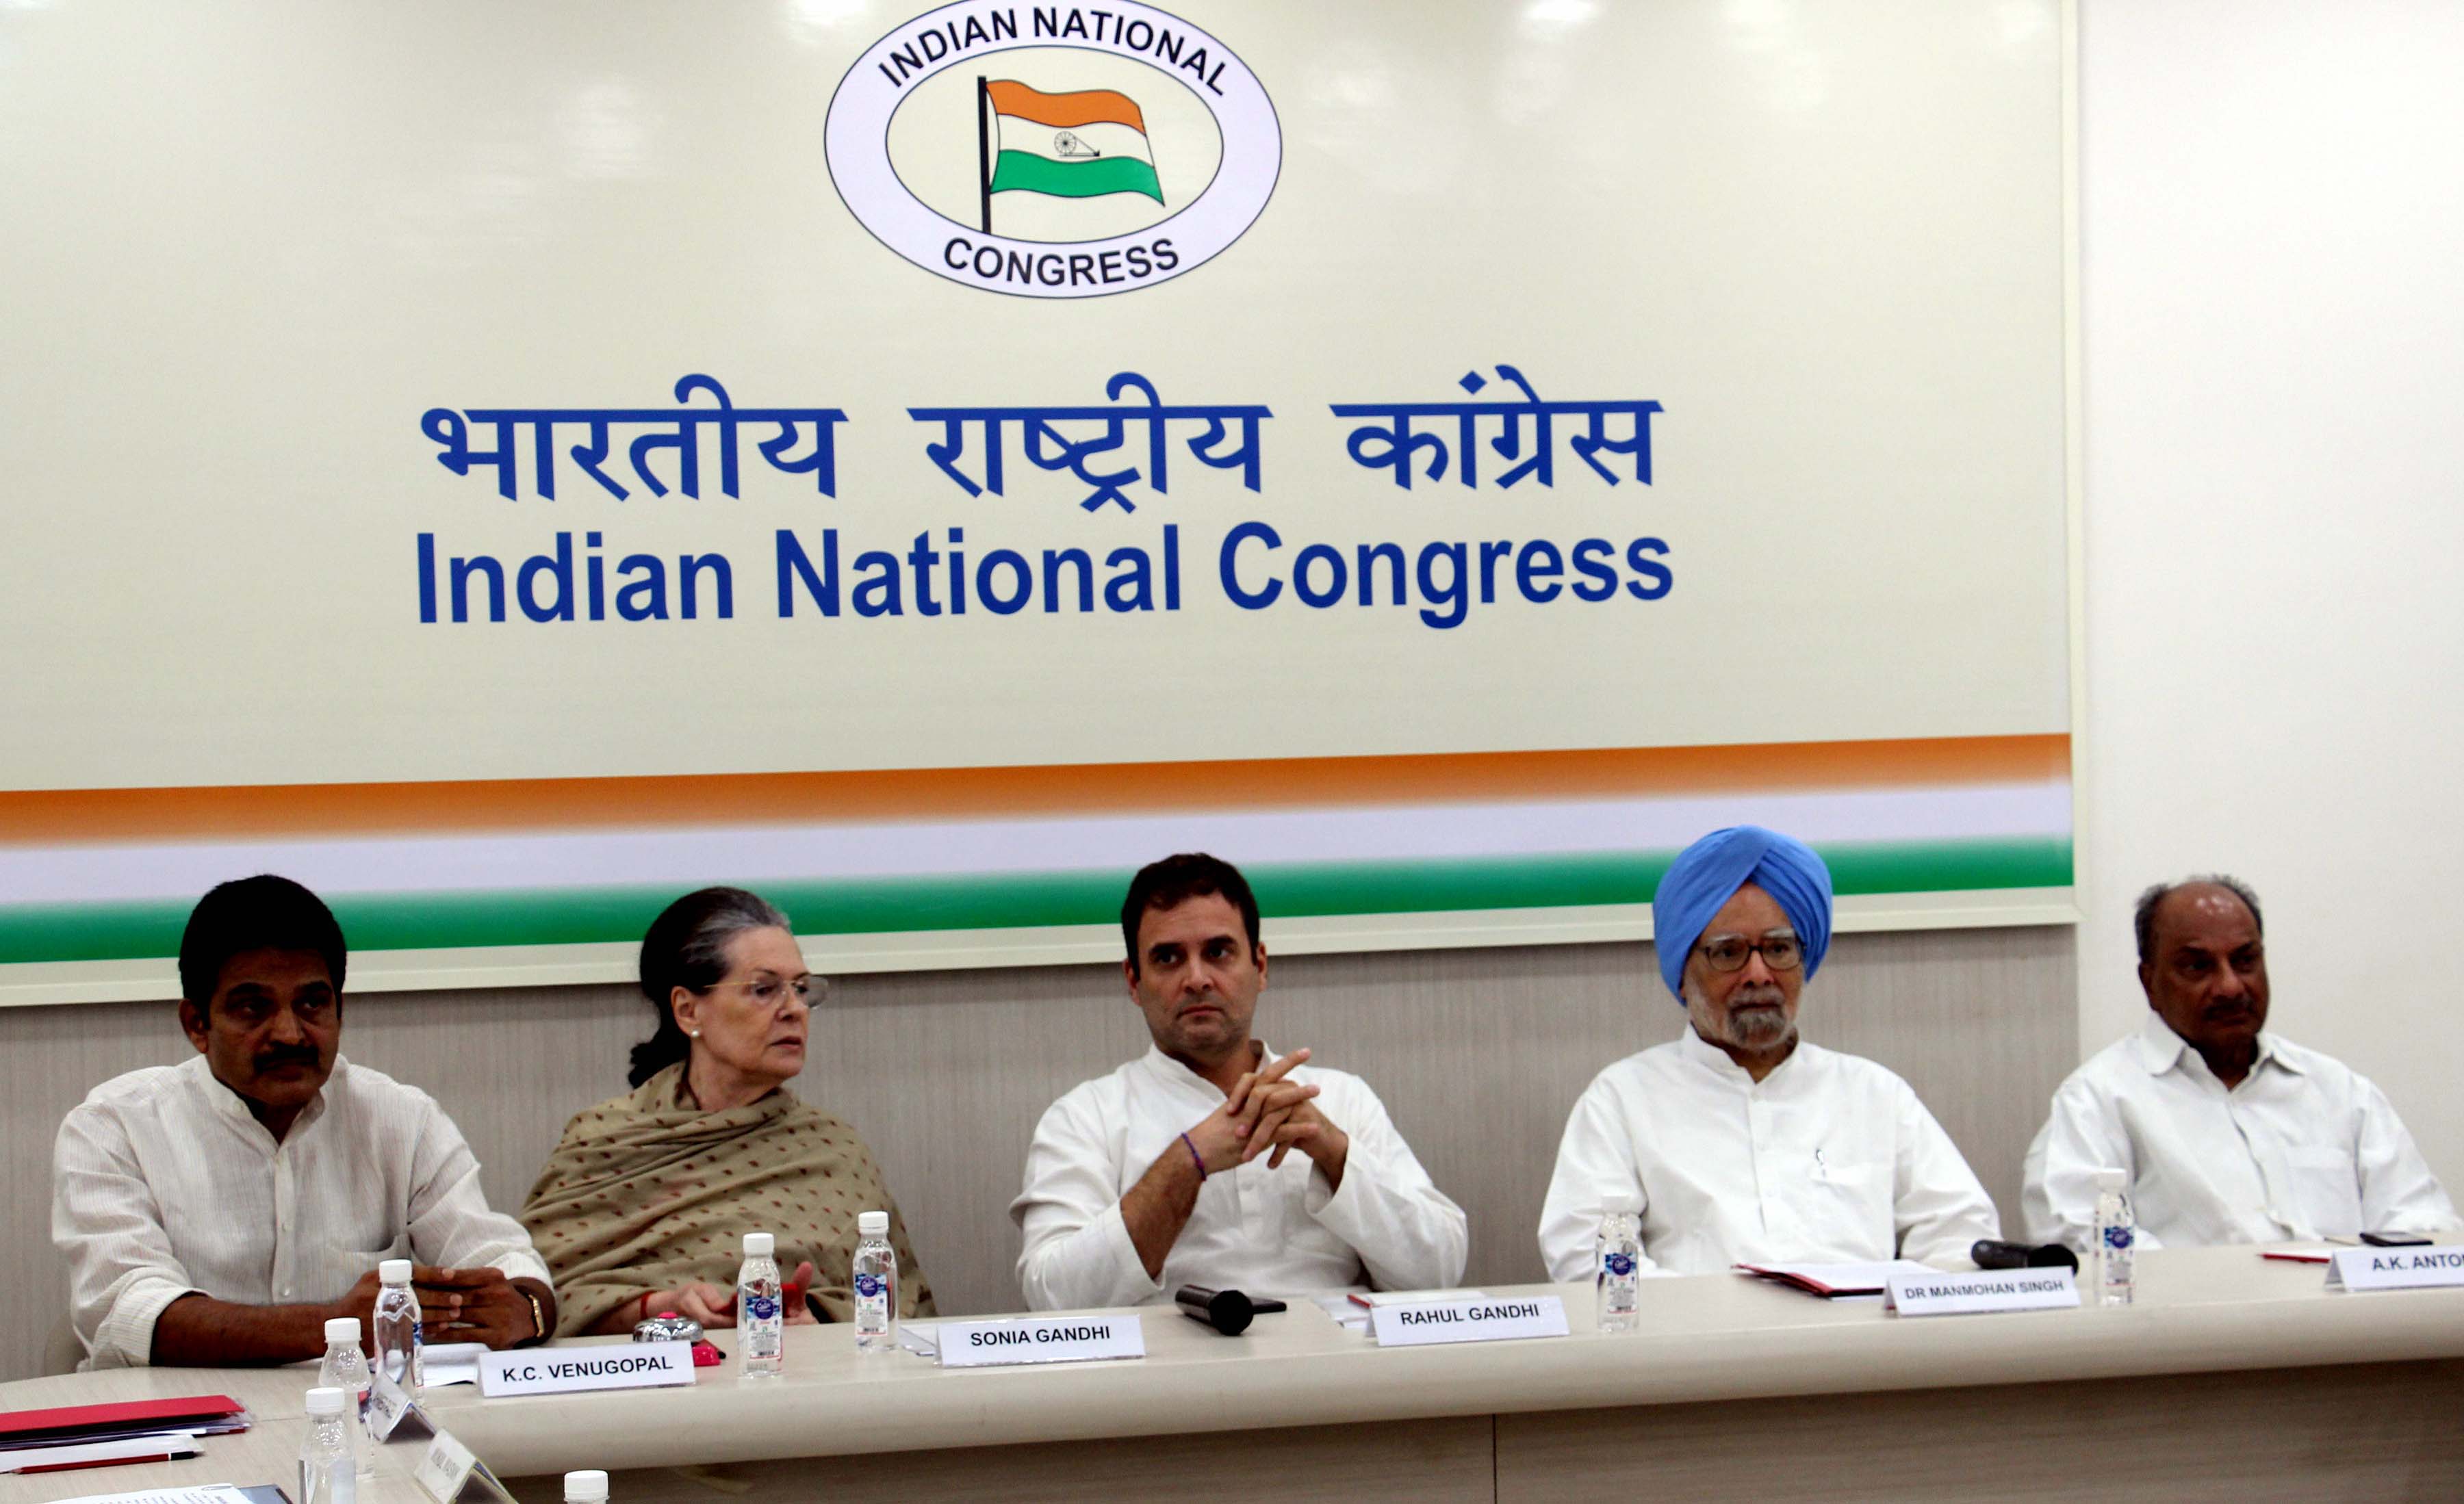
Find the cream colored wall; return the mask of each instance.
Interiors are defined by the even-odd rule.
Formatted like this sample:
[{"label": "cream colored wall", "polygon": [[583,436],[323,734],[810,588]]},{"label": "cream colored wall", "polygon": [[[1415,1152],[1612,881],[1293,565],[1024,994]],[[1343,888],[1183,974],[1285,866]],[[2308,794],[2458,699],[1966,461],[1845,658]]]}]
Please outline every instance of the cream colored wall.
[{"label": "cream colored wall", "polygon": [[[1364,1075],[1438,1181],[1470,1214],[1474,1282],[1542,1278],[1531,1234],[1565,1112],[1593,1073],[1617,1057],[1674,1035],[1681,1015],[1659,986],[1644,945],[1291,957],[1274,965],[1259,1028],[1279,1050],[1309,1044],[1322,1061]],[[881,1158],[947,1312],[1014,1310],[1016,1234],[1005,1214],[1033,1122],[1057,1094],[1144,1047],[1144,1033],[1111,967],[863,975],[844,979],[816,1021],[813,1064],[799,1089],[854,1122]],[[2075,1026],[2072,932],[2048,928],[1844,935],[1807,996],[1808,1036],[1881,1059],[1913,1081],[2009,1214],[2015,1205],[2019,1158],[2054,1084],[2071,1065]],[[344,1051],[435,1094],[475,1145],[492,1200],[517,1206],[568,1113],[621,1089],[627,1047],[648,1032],[649,1008],[627,989],[575,988],[357,996],[346,1017]],[[180,1059],[187,1050],[166,1003],[0,1010],[0,1188],[12,1214],[0,1229],[0,1379],[31,1376],[65,1288],[48,1235],[50,1142],[58,1119],[91,1084],[124,1070]]]}]

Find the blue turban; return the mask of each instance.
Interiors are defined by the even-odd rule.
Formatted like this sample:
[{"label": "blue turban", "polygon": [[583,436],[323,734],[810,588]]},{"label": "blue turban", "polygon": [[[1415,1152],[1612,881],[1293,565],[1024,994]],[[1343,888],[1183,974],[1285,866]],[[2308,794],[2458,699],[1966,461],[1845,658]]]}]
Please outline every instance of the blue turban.
[{"label": "blue turban", "polygon": [[1683,1003],[1683,978],[1687,960],[1708,923],[1742,886],[1750,883],[1767,891],[1783,908],[1802,944],[1804,974],[1810,979],[1826,954],[1832,927],[1833,888],[1829,870],[1819,855],[1798,839],[1762,827],[1745,825],[1721,829],[1700,839],[1682,852],[1660,882],[1653,903],[1658,964],[1666,986]]}]

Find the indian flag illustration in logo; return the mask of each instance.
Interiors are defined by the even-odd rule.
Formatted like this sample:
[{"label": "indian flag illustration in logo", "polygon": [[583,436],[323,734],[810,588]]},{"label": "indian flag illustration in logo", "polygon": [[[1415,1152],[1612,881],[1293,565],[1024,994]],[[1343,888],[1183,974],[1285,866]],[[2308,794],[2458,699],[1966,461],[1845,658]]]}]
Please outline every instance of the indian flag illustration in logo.
[{"label": "indian flag illustration in logo", "polygon": [[1049,95],[1016,80],[978,78],[982,230],[991,234],[993,194],[1019,190],[1062,198],[1089,198],[1116,193],[1138,193],[1164,204],[1142,111],[1128,95],[1105,88]]}]

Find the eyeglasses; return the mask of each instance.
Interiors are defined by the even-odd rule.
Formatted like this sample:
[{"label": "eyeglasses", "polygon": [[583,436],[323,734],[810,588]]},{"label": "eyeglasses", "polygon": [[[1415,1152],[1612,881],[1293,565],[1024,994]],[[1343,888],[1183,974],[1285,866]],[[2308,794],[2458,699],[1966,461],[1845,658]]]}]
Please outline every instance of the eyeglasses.
[{"label": "eyeglasses", "polygon": [[817,1007],[828,997],[829,984],[825,977],[809,973],[790,980],[765,974],[745,981],[718,984],[739,988],[758,1006],[766,1008],[778,1006],[791,991],[806,1007]]},{"label": "eyeglasses", "polygon": [[1750,955],[1760,953],[1767,967],[1773,971],[1796,970],[1801,965],[1803,957],[1802,943],[1795,935],[1767,936],[1756,943],[1738,936],[1720,936],[1697,948],[1713,970],[1731,973],[1743,969]]}]

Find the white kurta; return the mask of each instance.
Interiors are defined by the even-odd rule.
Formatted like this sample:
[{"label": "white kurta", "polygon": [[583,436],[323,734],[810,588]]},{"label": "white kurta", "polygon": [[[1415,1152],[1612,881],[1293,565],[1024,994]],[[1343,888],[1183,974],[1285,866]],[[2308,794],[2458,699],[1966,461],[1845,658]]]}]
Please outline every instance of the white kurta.
[{"label": "white kurta", "polygon": [[1435,1187],[1367,1084],[1348,1073],[1303,1064],[1285,1079],[1321,1088],[1313,1105],[1350,1137],[1342,1182],[1332,1190],[1312,1161],[1296,1149],[1270,1171],[1266,1155],[1209,1176],[1199,1189],[1195,1210],[1164,1261],[1161,1280],[1149,1278],[1121,1215],[1120,1201],[1165,1151],[1187,1153],[1177,1137],[1224,1103],[1221,1090],[1152,1046],[1143,1056],[1062,1096],[1042,1117],[1028,1152],[1022,1192],[1009,1210],[1024,1237],[1017,1271],[1025,1303],[1033,1310],[1087,1309],[1164,1301],[1183,1283],[1277,1296],[1358,1288],[1413,1289],[1450,1286],[1460,1279],[1468,1253],[1465,1213]]},{"label": "white kurta", "polygon": [[332,1301],[384,1258],[404,1257],[445,1268],[487,1267],[549,1283],[549,1274],[518,1221],[489,1210],[479,1184],[479,1166],[453,1123],[428,1095],[339,1057],[325,1085],[278,1144],[199,1055],[178,1066],[141,1069],[101,1084],[65,1117],[55,1141],[53,1239],[70,1266],[73,1322],[89,1354],[83,1367],[141,1366],[149,1362],[155,1320],[172,1301],[192,1291],[233,1303],[269,1305]]},{"label": "white kurta", "polygon": [[1639,1190],[1646,1271],[1688,1275],[1726,1271],[1738,1262],[1837,1262],[1907,1258],[1963,1268],[1973,1241],[2000,1236],[1996,1210],[1955,1145],[1903,1080],[1877,1063],[1803,1042],[1760,1083],[1689,1027],[1678,1040],[1638,1053],[1602,1070],[1578,1100],[1569,1119],[1539,1226],[1540,1252],[1552,1281],[1591,1279],[1604,1195],[1615,1189]]},{"label": "white kurta", "polygon": [[2130,1170],[2132,1208],[2141,1247],[2188,1246],[2312,1239],[2367,1232],[2435,1232],[2458,1227],[2458,1215],[2385,1095],[2372,1082],[2333,1058],[2262,1031],[2255,1067],[2239,1085],[2228,1090],[2197,1054],[2151,1009],[2141,1029],[2101,1051],[2063,1082],[2028,1154],[2022,1207],[2031,1239],[2086,1248],[2092,1240],[2098,1167]]}]

